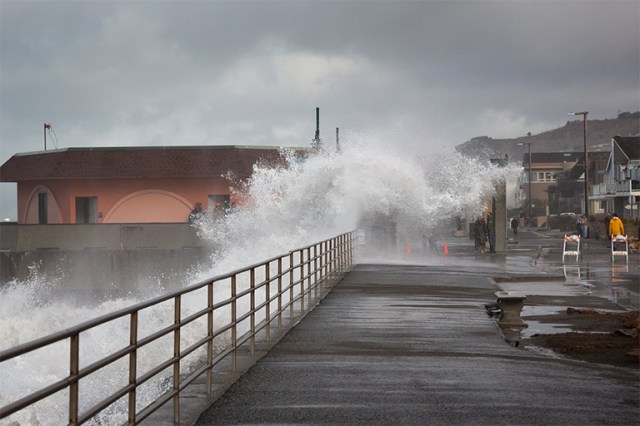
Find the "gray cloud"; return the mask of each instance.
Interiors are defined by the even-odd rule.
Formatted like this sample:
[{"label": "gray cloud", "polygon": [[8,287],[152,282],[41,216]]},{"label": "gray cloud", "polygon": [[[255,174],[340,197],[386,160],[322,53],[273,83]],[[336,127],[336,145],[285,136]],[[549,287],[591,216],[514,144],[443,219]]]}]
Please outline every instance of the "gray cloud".
[{"label": "gray cloud", "polygon": [[[322,136],[330,140],[338,126],[344,129],[344,144],[350,134],[391,129],[400,139],[416,138],[425,149],[459,144],[475,136],[512,137],[564,125],[568,111],[589,109],[591,118],[611,118],[621,111],[638,111],[640,88],[640,4],[636,1],[183,1],[144,2],[140,1],[0,1],[0,162],[17,152],[42,149],[42,122],[53,122],[60,146],[219,144],[307,145],[314,134],[314,107],[322,107]],[[0,196],[6,206],[6,187]]]}]

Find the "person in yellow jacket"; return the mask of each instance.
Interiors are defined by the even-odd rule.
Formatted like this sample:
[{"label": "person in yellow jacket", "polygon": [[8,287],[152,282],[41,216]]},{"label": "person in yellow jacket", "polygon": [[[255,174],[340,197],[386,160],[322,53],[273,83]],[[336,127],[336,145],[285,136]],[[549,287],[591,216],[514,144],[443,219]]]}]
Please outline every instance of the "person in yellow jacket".
[{"label": "person in yellow jacket", "polygon": [[624,226],[622,222],[618,217],[616,213],[613,213],[609,225],[609,234],[613,237],[619,235],[624,235]]}]

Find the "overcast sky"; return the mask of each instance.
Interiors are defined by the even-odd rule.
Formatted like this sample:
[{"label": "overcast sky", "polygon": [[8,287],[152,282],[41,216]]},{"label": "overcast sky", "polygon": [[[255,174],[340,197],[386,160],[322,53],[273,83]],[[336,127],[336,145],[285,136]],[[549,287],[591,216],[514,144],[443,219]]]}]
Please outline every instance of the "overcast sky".
[{"label": "overcast sky", "polygon": [[[315,133],[315,106],[321,109],[321,138],[333,144],[336,127],[340,127],[342,144],[361,134],[381,132],[428,149],[452,147],[478,135],[506,138],[553,129],[577,118],[566,115],[571,111],[589,111],[589,119],[614,118],[619,112],[640,110],[640,4],[639,0],[473,1],[87,1],[0,1],[0,113],[1,163],[17,152],[43,150],[43,122],[52,123],[55,136],[48,138],[48,148],[149,145],[264,145],[307,146]],[[6,217],[7,184],[3,184],[1,216]]]}]

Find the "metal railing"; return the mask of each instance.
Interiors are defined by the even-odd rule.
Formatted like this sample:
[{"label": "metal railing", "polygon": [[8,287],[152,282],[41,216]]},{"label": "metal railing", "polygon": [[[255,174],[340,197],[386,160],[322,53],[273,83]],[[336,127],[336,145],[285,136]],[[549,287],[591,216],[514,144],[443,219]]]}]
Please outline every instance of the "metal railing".
[{"label": "metal railing", "polygon": [[[38,390],[0,407],[0,419],[5,418],[50,396],[66,389],[68,394],[68,422],[72,425],[85,423],[119,400],[126,398],[127,424],[138,424],[169,401],[173,401],[173,422],[180,423],[180,392],[205,373],[207,394],[212,395],[214,367],[230,357],[231,368],[235,371],[237,350],[243,345],[248,344],[253,355],[257,333],[263,331],[269,339],[271,322],[293,309],[297,301],[302,300],[320,285],[340,278],[352,267],[355,233],[349,232],[232,272],[88,321],[64,330],[0,352],[0,364],[63,341],[69,341],[68,375]],[[80,358],[82,335],[103,325],[118,320],[128,322],[128,344],[87,365],[81,365]],[[128,383],[84,409],[79,402],[84,393],[91,393],[92,389],[78,386],[81,380],[116,362],[128,360]],[[166,336],[172,343],[172,356],[152,366],[143,374],[138,373],[142,348]],[[142,311],[164,303],[170,304],[168,324],[141,337],[139,333]],[[139,409],[136,391],[144,384],[162,374],[166,369],[172,372],[162,379],[171,382],[170,388],[149,404]],[[206,322],[206,334],[196,337],[194,342],[185,347],[180,331],[197,321]],[[204,293],[206,288],[206,306],[188,314],[183,311],[183,301],[188,297],[198,296],[198,291]],[[206,351],[205,360],[199,367],[183,372],[182,360],[199,349]],[[228,345],[214,345],[214,339],[228,339]],[[240,302],[248,299],[249,307],[244,312]],[[218,301],[215,294],[227,293]],[[220,317],[229,318],[219,325]],[[242,327],[248,329],[243,334]]]}]

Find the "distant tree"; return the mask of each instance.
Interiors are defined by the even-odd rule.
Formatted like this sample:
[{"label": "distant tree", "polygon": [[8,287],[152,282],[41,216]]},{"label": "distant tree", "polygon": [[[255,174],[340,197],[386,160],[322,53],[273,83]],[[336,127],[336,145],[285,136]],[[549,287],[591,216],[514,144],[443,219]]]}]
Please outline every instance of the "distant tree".
[{"label": "distant tree", "polygon": [[623,112],[618,115],[618,118],[621,119],[636,119],[640,118],[640,111],[632,113],[630,112]]}]

